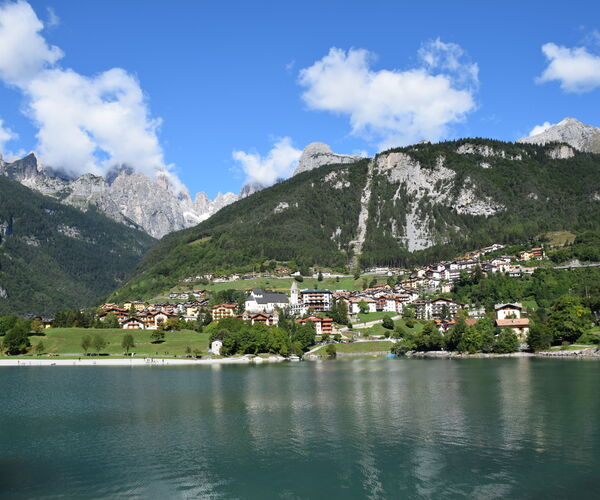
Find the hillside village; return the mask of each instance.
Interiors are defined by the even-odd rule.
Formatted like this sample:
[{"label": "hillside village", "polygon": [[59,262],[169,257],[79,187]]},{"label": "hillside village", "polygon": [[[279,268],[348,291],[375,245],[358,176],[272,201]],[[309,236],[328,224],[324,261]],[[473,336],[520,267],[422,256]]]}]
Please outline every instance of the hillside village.
[{"label": "hillside village", "polygon": [[[436,295],[448,294],[459,280],[474,273],[486,274],[503,273],[515,279],[534,273],[536,266],[525,266],[504,255],[488,258],[488,254],[497,254],[505,247],[498,243],[470,253],[459,259],[411,270],[387,268],[373,268],[366,271],[366,275],[387,277],[385,284],[374,279],[365,290],[325,289],[300,289],[301,282],[293,281],[288,294],[258,289],[249,290],[244,303],[222,303],[210,305],[210,293],[204,289],[193,289],[169,293],[169,301],[153,304],[141,301],[126,302],[122,304],[106,303],[101,306],[100,321],[114,315],[121,328],[128,330],[156,330],[164,327],[169,320],[191,322],[204,321],[208,315],[213,322],[227,318],[240,318],[252,324],[278,325],[281,313],[293,318],[301,325],[312,321],[318,336],[338,335],[343,339],[348,339],[349,325],[336,323],[328,314],[334,306],[342,304],[351,325],[362,315],[373,313],[389,313],[389,317],[401,317],[435,321],[438,330],[444,335],[454,325],[456,316],[463,310],[468,317],[468,324],[473,324],[487,315],[484,308],[473,304],[461,304],[450,298]],[[495,305],[496,327],[510,329],[521,341],[526,338],[529,328],[529,321],[520,303]],[[289,269],[281,266],[272,273],[235,274],[217,277],[207,274],[185,278],[182,283],[192,283],[199,280],[223,283],[259,278],[289,277],[298,278],[299,272],[289,274]],[[543,259],[545,254],[541,246],[521,252],[520,260],[530,262]],[[315,273],[315,279],[336,278],[342,276],[328,273]]]}]

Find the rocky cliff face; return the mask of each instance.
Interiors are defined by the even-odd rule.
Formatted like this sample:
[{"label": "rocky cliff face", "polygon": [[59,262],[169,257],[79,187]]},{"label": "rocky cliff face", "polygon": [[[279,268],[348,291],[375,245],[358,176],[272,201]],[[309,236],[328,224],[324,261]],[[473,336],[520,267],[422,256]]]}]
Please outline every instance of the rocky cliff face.
[{"label": "rocky cliff face", "polygon": [[159,175],[154,179],[125,167],[110,172],[105,178],[90,174],[86,174],[74,179],[60,174],[42,166],[32,152],[25,157],[12,163],[5,163],[0,158],[0,174],[16,180],[22,184],[43,194],[51,196],[66,204],[85,210],[94,206],[116,221],[141,229],[155,238],[160,238],[168,233],[198,224],[223,207],[238,200],[238,196],[232,193],[218,194],[214,200],[210,200],[205,193],[198,193],[193,201],[187,190],[179,191],[165,175]]},{"label": "rocky cliff face", "polygon": [[293,175],[312,170],[321,166],[331,164],[342,164],[353,163],[361,159],[361,156],[335,154],[327,144],[315,142],[308,145],[303,151]]},{"label": "rocky cliff face", "polygon": [[[586,125],[573,118],[566,118],[557,124],[550,127],[543,132],[532,136],[521,139],[517,142],[543,145],[552,142],[565,143],[580,151],[589,152],[600,153],[600,129],[592,126]],[[565,151],[558,151],[558,155],[569,154]]]}]

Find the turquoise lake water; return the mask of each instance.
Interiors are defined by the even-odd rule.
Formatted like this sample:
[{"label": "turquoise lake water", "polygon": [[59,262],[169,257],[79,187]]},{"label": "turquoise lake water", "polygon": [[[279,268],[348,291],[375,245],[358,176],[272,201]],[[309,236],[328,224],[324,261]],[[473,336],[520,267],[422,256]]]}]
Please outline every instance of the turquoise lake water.
[{"label": "turquoise lake water", "polygon": [[0,498],[116,498],[258,498],[598,498],[598,474],[600,470],[600,361],[522,359],[456,360],[361,359],[254,366],[198,367],[55,367],[0,368]]}]

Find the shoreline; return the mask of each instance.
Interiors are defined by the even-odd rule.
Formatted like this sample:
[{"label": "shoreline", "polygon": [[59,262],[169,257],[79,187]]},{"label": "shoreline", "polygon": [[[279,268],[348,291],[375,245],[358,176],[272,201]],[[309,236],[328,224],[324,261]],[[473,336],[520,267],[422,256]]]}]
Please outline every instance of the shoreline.
[{"label": "shoreline", "polygon": [[[128,366],[201,366],[244,365],[289,362],[290,360],[282,356],[261,357],[252,355],[245,355],[237,357],[209,359],[159,358],[125,358],[101,359],[93,358],[71,359],[44,359],[26,358],[0,359],[0,367],[61,366],[103,366],[107,367]],[[503,354],[485,353],[467,354],[444,351],[410,352],[403,356],[409,359],[421,358],[434,359],[487,359],[510,358],[550,358],[587,359],[600,360],[600,348],[588,348],[579,350],[559,351],[546,351],[534,353],[524,352],[518,352]],[[379,352],[355,353],[338,353],[338,358],[389,358],[389,352]],[[322,356],[313,354],[306,357],[304,361],[320,361],[326,359]]]},{"label": "shoreline", "polygon": [[90,358],[84,359],[30,359],[26,358],[4,359],[0,359],[0,367],[56,366],[172,366],[177,365],[181,366],[190,365],[210,366],[217,365],[251,364],[274,363],[287,361],[287,358],[280,356],[272,356],[265,358],[246,355],[246,356],[228,358],[208,359],[146,358],[134,358],[94,359]]}]

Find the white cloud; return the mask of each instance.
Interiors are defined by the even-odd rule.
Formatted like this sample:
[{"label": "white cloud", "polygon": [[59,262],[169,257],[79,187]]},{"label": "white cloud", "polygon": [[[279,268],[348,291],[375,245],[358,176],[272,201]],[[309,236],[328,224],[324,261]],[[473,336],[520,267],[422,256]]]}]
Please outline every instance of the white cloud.
[{"label": "white cloud", "polygon": [[422,139],[439,140],[447,134],[449,125],[463,120],[466,114],[475,109],[474,95],[478,85],[478,65],[464,61],[464,52],[457,44],[445,43],[438,39],[427,43],[419,51],[420,67],[406,70],[373,70],[371,66],[375,55],[363,49],[351,49],[347,51],[332,47],[328,54],[311,66],[300,71],[299,82],[306,89],[302,96],[309,108],[349,116],[353,134],[379,141],[380,148],[412,143]]},{"label": "white cloud", "polygon": [[7,83],[17,85],[25,84],[46,66],[54,64],[63,56],[63,52],[56,46],[50,46],[40,34],[44,26],[28,3],[24,1],[17,2],[0,5],[0,78]]},{"label": "white cloud", "polygon": [[268,186],[274,183],[277,179],[290,177],[300,157],[302,151],[293,147],[289,137],[284,137],[277,141],[265,157],[256,152],[234,151],[232,155],[234,160],[239,163],[246,175],[246,182],[257,182],[263,185]]},{"label": "white cloud", "polygon": [[556,124],[551,124],[550,122],[546,121],[541,125],[537,125],[533,127],[529,134],[530,137],[533,136],[540,134],[544,132],[549,128],[555,125]]},{"label": "white cloud", "polygon": [[45,165],[63,169],[72,174],[92,173],[105,174],[113,165],[124,164],[150,175],[171,169],[164,162],[163,153],[156,134],[161,121],[151,117],[146,98],[136,78],[123,69],[114,68],[94,76],[84,76],[71,69],[60,68],[56,63],[64,55],[59,48],[48,45],[40,33],[44,26],[28,3],[19,1],[0,6],[0,79],[20,90],[25,97],[25,111],[38,127],[38,151]]},{"label": "white cloud", "polygon": [[600,56],[591,53],[584,47],[569,48],[551,43],[547,43],[542,46],[542,50],[549,63],[541,76],[536,79],[536,83],[543,83],[551,81],[558,81],[562,90],[571,93],[581,93],[591,91],[600,86]]}]

